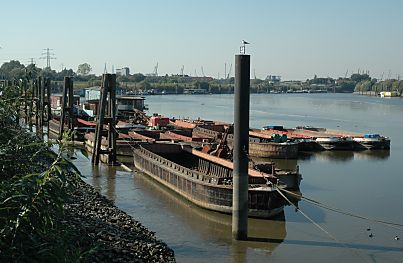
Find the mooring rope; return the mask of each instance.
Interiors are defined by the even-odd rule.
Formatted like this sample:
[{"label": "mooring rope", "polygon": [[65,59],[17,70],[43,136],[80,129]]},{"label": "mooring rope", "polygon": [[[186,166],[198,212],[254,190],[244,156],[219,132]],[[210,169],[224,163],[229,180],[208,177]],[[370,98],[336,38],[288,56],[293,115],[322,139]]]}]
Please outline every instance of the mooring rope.
[{"label": "mooring rope", "polygon": [[292,206],[298,211],[307,219],[314,225],[323,232],[327,235],[333,240],[340,244],[341,245],[345,248],[351,250],[355,255],[359,257],[365,261],[368,261],[360,255],[355,249],[350,247],[346,244],[342,242],[339,240],[328,231],[321,226],[317,223],[305,213],[298,207],[287,198],[281,191],[278,187],[275,187],[276,191]]},{"label": "mooring rope", "polygon": [[368,221],[371,221],[377,223],[382,224],[386,226],[400,230],[403,230],[403,224],[395,223],[382,220],[372,219],[368,217],[363,216],[351,213],[351,212],[341,210],[341,209],[329,206],[313,199],[311,198],[306,197],[302,195],[296,194],[290,191],[283,189],[280,190],[292,196],[294,196],[310,203],[318,206],[331,211],[345,215]]},{"label": "mooring rope", "polygon": [[[131,141],[129,141],[128,140],[127,145],[129,145],[132,150],[133,150],[137,149],[131,144]],[[113,128],[117,134],[123,134],[125,133],[120,133],[116,128],[114,125]]]}]

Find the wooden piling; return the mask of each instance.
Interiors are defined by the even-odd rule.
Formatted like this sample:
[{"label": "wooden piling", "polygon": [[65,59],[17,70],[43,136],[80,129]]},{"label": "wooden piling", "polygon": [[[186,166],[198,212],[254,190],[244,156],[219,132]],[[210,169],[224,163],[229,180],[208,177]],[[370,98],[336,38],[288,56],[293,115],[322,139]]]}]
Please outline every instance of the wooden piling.
[{"label": "wooden piling", "polygon": [[[115,123],[116,125],[116,74],[103,74],[101,88],[101,94],[99,106],[98,111],[98,115],[92,159],[92,163],[95,165],[99,165],[100,154],[108,154],[108,165],[116,165],[116,139],[117,137]],[[108,128],[107,132],[108,140],[108,145],[106,150],[102,150],[101,147],[103,129],[104,123],[108,123]],[[106,109],[107,113],[105,114]]]},{"label": "wooden piling", "polygon": [[37,117],[38,119],[36,127],[36,132],[39,138],[43,138],[43,125],[44,121],[43,117],[44,101],[44,90],[42,84],[42,77],[38,77],[37,80],[37,92],[38,96],[37,101]]},{"label": "wooden piling", "polygon": [[49,123],[52,118],[51,115],[51,96],[50,79],[48,78],[46,78],[44,83],[44,87],[46,95],[45,103],[47,116],[46,120],[47,134],[48,140],[49,138]]},{"label": "wooden piling", "polygon": [[33,124],[32,122],[33,114],[34,96],[34,86],[33,81],[30,80],[28,83],[28,87],[31,97],[30,95],[29,104],[28,119],[28,123],[29,129],[32,133],[32,128]]},{"label": "wooden piling", "polygon": [[67,126],[69,131],[73,131],[74,127],[73,118],[73,81],[71,77],[65,77],[64,80],[63,92],[62,101],[61,114],[60,123],[59,136],[59,140],[61,140],[63,135],[64,129],[64,123],[66,118],[66,114],[68,114],[68,121]]}]

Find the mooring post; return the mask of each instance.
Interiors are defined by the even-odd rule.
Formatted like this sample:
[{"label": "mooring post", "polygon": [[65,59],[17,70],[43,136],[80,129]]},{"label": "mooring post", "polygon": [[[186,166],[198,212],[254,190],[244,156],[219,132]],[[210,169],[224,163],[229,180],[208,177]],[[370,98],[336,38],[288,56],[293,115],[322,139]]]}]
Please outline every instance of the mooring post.
[{"label": "mooring post", "polygon": [[[101,94],[99,106],[98,111],[98,115],[92,159],[93,164],[98,165],[100,158],[100,154],[108,154],[108,165],[116,165],[116,144],[117,134],[115,126],[116,122],[116,74],[104,74],[101,87]],[[108,144],[106,150],[101,150],[103,126],[107,123],[108,125],[107,136]]]},{"label": "mooring post", "polygon": [[33,132],[32,131],[33,129],[32,125],[33,126],[32,120],[33,114],[33,110],[34,92],[34,87],[33,80],[29,80],[29,89],[31,93],[30,99],[29,102],[29,110],[28,119],[29,131]]},{"label": "mooring post", "polygon": [[37,85],[38,91],[38,102],[39,106],[37,111],[38,115],[37,132],[38,136],[41,138],[43,138],[43,124],[44,120],[43,116],[44,110],[44,94],[45,96],[44,90],[42,84],[42,78],[40,77],[39,76],[37,80],[38,86]]},{"label": "mooring post", "polygon": [[[73,79],[71,78],[69,78],[68,98],[68,116],[69,114],[68,123],[68,129],[71,131],[75,130],[74,129],[75,122],[74,111],[73,104],[74,106],[74,102],[73,83]],[[73,138],[74,140],[74,137]]]},{"label": "mooring post", "polygon": [[70,103],[72,103],[73,98],[69,98],[71,97],[73,87],[72,83],[72,79],[69,77],[64,77],[63,95],[62,98],[61,116],[60,119],[59,136],[59,140],[61,140],[63,135],[64,129],[64,123],[66,116],[66,111],[68,111],[69,117],[68,125],[68,129],[71,129],[71,126],[70,121],[72,117],[72,110],[70,107]]},{"label": "mooring post", "polygon": [[233,179],[233,202],[232,225],[232,234],[234,239],[239,240],[246,240],[248,236],[248,162],[249,140],[249,100],[250,96],[249,92],[250,84],[250,55],[240,54],[235,56],[235,83],[234,106],[234,141],[233,160],[234,164]]},{"label": "mooring post", "polygon": [[95,132],[95,139],[93,148],[92,163],[96,165],[98,165],[99,164],[101,148],[102,136],[102,132],[104,123],[105,111],[107,100],[106,102],[107,97],[109,81],[109,74],[103,74],[101,86],[101,93],[98,110],[97,124]]},{"label": "mooring post", "polygon": [[110,119],[108,129],[108,144],[110,152],[108,158],[108,162],[111,166],[116,164],[116,140],[117,138],[116,125],[116,76],[117,75],[113,74],[108,78],[109,84],[108,84],[110,95],[108,102],[108,110]]},{"label": "mooring post", "polygon": [[64,122],[66,114],[66,112],[65,110],[67,106],[67,90],[70,82],[69,77],[64,77],[63,93],[62,96],[61,103],[62,103],[60,120],[59,133],[59,140],[61,140],[63,135],[64,129]]},{"label": "mooring post", "polygon": [[50,78],[46,78],[44,82],[44,85],[46,96],[45,104],[47,108],[45,109],[47,109],[46,113],[47,113],[46,123],[47,127],[47,135],[49,139],[49,128],[50,120],[52,119],[51,112],[51,95],[50,82]]},{"label": "mooring post", "polygon": [[27,79],[24,79],[22,85],[23,85],[24,101],[24,109],[25,125],[28,125],[28,93],[27,95],[28,91],[27,87],[28,83],[27,85]]},{"label": "mooring post", "polygon": [[19,81],[15,81],[15,87],[18,87],[19,97],[17,101],[17,109],[18,111],[16,117],[16,122],[19,126],[20,122],[21,109],[22,97],[23,94],[22,89],[22,80],[17,80]]},{"label": "mooring post", "polygon": [[36,131],[37,133],[38,119],[38,88],[37,79],[34,79],[33,82],[33,102],[34,106],[33,107],[35,119],[35,123]]}]

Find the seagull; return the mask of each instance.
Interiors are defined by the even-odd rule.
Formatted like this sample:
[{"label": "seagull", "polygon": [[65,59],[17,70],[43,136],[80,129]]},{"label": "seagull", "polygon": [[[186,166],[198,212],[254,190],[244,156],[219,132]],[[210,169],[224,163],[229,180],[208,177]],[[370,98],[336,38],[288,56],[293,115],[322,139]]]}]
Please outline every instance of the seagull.
[{"label": "seagull", "polygon": [[399,237],[399,236],[396,235],[394,239],[397,240],[401,239]]},{"label": "seagull", "polygon": [[242,40],[242,44],[247,45],[245,44],[250,44],[250,43],[244,40]]},{"label": "seagull", "polygon": [[371,231],[371,228],[367,228],[367,231]]},{"label": "seagull", "polygon": [[369,235],[370,239],[371,238],[374,236],[371,232]]}]

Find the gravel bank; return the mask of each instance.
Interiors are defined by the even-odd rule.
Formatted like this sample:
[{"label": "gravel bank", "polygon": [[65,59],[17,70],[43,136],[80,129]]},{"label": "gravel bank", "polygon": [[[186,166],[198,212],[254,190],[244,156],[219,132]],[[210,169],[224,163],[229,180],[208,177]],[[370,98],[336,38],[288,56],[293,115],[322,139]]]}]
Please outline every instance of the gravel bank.
[{"label": "gravel bank", "polygon": [[84,240],[91,240],[97,243],[98,247],[90,257],[92,262],[175,262],[174,253],[165,243],[156,239],[155,234],[147,229],[124,212],[120,210],[109,200],[100,194],[91,186],[82,181],[80,181],[71,196],[71,200],[66,205],[66,212],[65,217],[62,223],[72,225],[81,232]]}]

